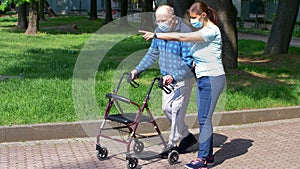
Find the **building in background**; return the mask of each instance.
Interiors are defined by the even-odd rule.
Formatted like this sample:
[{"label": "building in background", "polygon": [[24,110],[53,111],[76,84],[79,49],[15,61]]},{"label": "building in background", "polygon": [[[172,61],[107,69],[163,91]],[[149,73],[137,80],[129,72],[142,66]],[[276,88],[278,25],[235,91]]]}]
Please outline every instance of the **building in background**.
[{"label": "building in background", "polygon": [[[237,10],[237,17],[241,20],[249,22],[270,23],[274,19],[279,0],[231,0],[235,6]],[[53,10],[58,14],[79,14],[83,12],[86,13],[90,10],[90,0],[48,0],[49,3]],[[142,0],[128,0],[129,13],[139,11],[141,11],[140,5],[141,7]],[[111,0],[113,13],[114,15],[119,16],[118,14],[120,10],[121,4],[121,0]],[[103,15],[103,11],[105,10],[105,0],[97,0],[97,7],[99,16]],[[297,22],[300,22],[300,11],[297,18]],[[156,3],[159,4],[159,2],[164,0],[156,0]]]},{"label": "building in background", "polygon": [[[280,0],[232,0],[237,10],[237,16],[239,21],[242,22],[246,22],[249,24],[253,24],[249,26],[251,27],[260,28],[267,27],[265,28],[270,28],[270,24],[271,24],[276,14],[277,8],[279,1]],[[300,22],[300,12],[298,12],[297,21],[298,22]],[[250,25],[246,26],[246,27],[250,27],[248,26]]]},{"label": "building in background", "polygon": [[[52,9],[58,14],[86,14],[90,9],[90,0],[48,0],[49,3]],[[129,13],[132,12],[137,11],[141,11],[140,7],[139,7],[141,3],[141,0],[128,0]],[[113,16],[114,14],[117,18],[119,15],[120,10],[121,6],[121,0],[111,0],[112,10]],[[105,7],[106,3],[104,2],[107,0],[97,0],[97,5],[98,15],[101,16],[105,14]]]}]

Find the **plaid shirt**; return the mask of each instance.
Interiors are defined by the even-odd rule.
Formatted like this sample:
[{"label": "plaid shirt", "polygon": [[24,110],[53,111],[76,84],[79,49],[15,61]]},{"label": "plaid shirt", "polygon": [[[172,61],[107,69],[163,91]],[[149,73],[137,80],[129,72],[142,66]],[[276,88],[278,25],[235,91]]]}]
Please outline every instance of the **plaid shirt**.
[{"label": "plaid shirt", "polygon": [[[192,75],[190,70],[192,66],[193,59],[191,53],[190,54],[193,43],[189,42],[170,41],[158,39],[153,39],[150,47],[147,53],[135,69],[140,73],[148,68],[159,58],[160,71],[163,76],[167,75],[171,75],[175,81],[180,81],[187,77],[188,74]],[[191,32],[190,28],[178,17],[178,23],[175,28],[175,32]],[[156,32],[160,32],[160,30],[156,28]]]}]

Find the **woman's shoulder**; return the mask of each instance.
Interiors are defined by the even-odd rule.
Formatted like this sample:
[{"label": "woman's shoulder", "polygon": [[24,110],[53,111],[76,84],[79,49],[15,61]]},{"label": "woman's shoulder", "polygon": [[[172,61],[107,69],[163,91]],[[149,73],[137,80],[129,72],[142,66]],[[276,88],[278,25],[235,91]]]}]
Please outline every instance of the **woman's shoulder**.
[{"label": "woman's shoulder", "polygon": [[219,31],[219,27],[213,23],[208,23],[208,26],[207,27],[211,29]]},{"label": "woman's shoulder", "polygon": [[220,32],[220,30],[218,26],[212,23],[210,23],[205,27],[204,31],[207,33],[214,34],[219,34]]},{"label": "woman's shoulder", "polygon": [[220,31],[219,29],[216,25],[212,24],[209,24],[207,25],[201,29],[198,31],[200,31],[202,35],[206,42],[207,41],[212,41],[217,37],[220,35]]}]

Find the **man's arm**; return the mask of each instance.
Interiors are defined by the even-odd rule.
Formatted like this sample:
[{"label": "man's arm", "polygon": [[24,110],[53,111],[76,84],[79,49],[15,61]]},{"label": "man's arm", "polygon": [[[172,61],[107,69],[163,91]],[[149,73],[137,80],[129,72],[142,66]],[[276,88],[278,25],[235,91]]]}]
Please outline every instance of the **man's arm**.
[{"label": "man's arm", "polygon": [[140,62],[135,68],[132,72],[135,76],[136,75],[147,69],[158,59],[159,55],[159,51],[155,41],[157,40],[153,40],[149,49],[148,50],[148,51],[141,61]]}]

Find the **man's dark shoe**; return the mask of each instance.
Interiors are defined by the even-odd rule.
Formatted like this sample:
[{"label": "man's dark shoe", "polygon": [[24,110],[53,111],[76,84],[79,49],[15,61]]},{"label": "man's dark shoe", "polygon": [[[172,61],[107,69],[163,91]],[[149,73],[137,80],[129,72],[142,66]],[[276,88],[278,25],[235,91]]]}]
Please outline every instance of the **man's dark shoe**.
[{"label": "man's dark shoe", "polygon": [[180,143],[177,149],[179,153],[183,153],[190,147],[197,143],[197,140],[191,132],[190,134],[183,138]]}]

